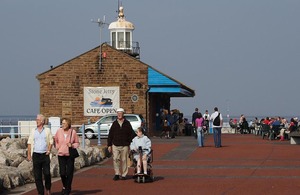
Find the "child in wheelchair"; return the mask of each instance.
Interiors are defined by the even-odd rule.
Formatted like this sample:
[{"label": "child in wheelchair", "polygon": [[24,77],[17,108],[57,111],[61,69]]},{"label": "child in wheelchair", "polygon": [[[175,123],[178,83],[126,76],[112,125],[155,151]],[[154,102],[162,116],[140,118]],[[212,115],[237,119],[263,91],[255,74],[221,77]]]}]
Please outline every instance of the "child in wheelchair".
[{"label": "child in wheelchair", "polygon": [[148,177],[153,178],[152,173],[151,166],[152,158],[151,141],[145,134],[144,136],[143,129],[138,127],[137,131],[137,135],[132,141],[130,147],[133,157],[133,162],[135,166],[135,178],[140,179],[140,176],[143,176],[143,180],[145,183],[145,176]]}]

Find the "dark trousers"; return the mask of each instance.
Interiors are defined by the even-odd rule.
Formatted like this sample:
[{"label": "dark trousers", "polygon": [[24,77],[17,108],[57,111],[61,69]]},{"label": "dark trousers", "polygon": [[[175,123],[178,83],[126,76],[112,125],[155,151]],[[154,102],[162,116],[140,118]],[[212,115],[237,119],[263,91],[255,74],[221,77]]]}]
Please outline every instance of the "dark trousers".
[{"label": "dark trousers", "polygon": [[61,180],[64,188],[69,192],[71,191],[71,187],[73,178],[74,168],[74,161],[75,159],[68,156],[58,156],[59,165]]},{"label": "dark trousers", "polygon": [[175,135],[177,135],[178,125],[179,124],[175,123],[171,125],[171,138],[175,138]]},{"label": "dark trousers", "polygon": [[33,169],[35,180],[36,187],[39,195],[44,195],[43,174],[44,176],[45,182],[45,186],[46,190],[50,190],[51,188],[51,183],[50,164],[50,157],[44,153],[42,154],[37,153],[33,153],[32,159],[33,163]]}]

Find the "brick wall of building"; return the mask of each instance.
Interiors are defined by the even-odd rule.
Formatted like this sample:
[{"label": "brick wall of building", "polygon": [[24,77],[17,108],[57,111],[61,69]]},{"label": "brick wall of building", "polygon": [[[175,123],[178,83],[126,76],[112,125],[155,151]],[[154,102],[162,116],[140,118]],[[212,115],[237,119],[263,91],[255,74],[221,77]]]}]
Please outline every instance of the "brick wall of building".
[{"label": "brick wall of building", "polygon": [[[53,116],[64,117],[68,117],[72,119],[72,124],[78,124],[87,123],[88,118],[95,122],[99,117],[85,117],[83,109],[83,91],[84,87],[97,87],[120,86],[120,106],[124,108],[127,113],[133,113],[142,114],[145,118],[146,114],[146,97],[148,72],[147,65],[123,52],[116,50],[109,45],[103,44],[102,47],[102,52],[106,54],[106,57],[102,59],[102,63],[101,70],[99,70],[99,47],[98,47],[87,52],[49,70],[37,76],[40,83],[40,113],[44,114],[47,117]],[[132,102],[131,97],[134,93],[139,96],[139,100],[136,102]],[[139,89],[136,87],[136,83],[141,83],[142,87]]]}]

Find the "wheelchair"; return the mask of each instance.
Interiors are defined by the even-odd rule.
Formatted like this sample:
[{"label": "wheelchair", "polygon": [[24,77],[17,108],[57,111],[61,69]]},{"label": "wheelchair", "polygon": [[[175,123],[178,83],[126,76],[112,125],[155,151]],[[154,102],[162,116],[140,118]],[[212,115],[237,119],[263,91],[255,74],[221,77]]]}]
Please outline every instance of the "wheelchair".
[{"label": "wheelchair", "polygon": [[[143,152],[146,150],[141,148],[143,147],[139,147],[137,152],[135,151],[131,151],[131,157],[133,158],[133,162],[134,172],[133,177],[134,181],[138,183],[142,183],[153,182],[154,180],[153,172],[152,169],[153,156],[153,152],[152,148],[148,155],[147,164],[147,174],[144,174],[144,169],[142,160]],[[137,170],[137,160],[132,156],[137,153],[138,153],[141,163],[141,171],[138,175]]]}]

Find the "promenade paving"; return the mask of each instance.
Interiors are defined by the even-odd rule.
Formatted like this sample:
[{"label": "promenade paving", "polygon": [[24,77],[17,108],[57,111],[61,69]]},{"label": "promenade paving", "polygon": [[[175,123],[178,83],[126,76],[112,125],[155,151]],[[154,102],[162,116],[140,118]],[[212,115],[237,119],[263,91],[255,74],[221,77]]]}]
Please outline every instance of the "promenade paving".
[{"label": "promenade paving", "polygon": [[[73,183],[73,195],[90,194],[131,194],[201,194],[223,195],[254,194],[297,194],[300,189],[300,157],[299,153],[300,149],[300,145],[291,145],[289,141],[267,140],[263,140],[260,136],[235,134],[222,134],[222,143],[223,147],[219,148],[214,147],[212,135],[207,135],[205,139],[205,147],[201,148],[197,147],[197,142],[195,138],[190,136],[179,136],[174,139],[162,139],[155,137],[151,138],[153,145],[154,154],[153,171],[155,177],[155,181],[151,183],[135,183],[133,179],[128,179],[124,181],[112,181],[114,175],[112,163],[112,159],[110,158],[91,167],[86,168],[75,173]],[[36,194],[35,186],[31,186],[31,188],[17,188],[10,192],[10,194],[22,194],[27,195]],[[52,194],[56,195],[60,194],[61,188],[61,181],[58,179],[53,179]],[[129,169],[129,178],[133,173],[133,168]]]}]

